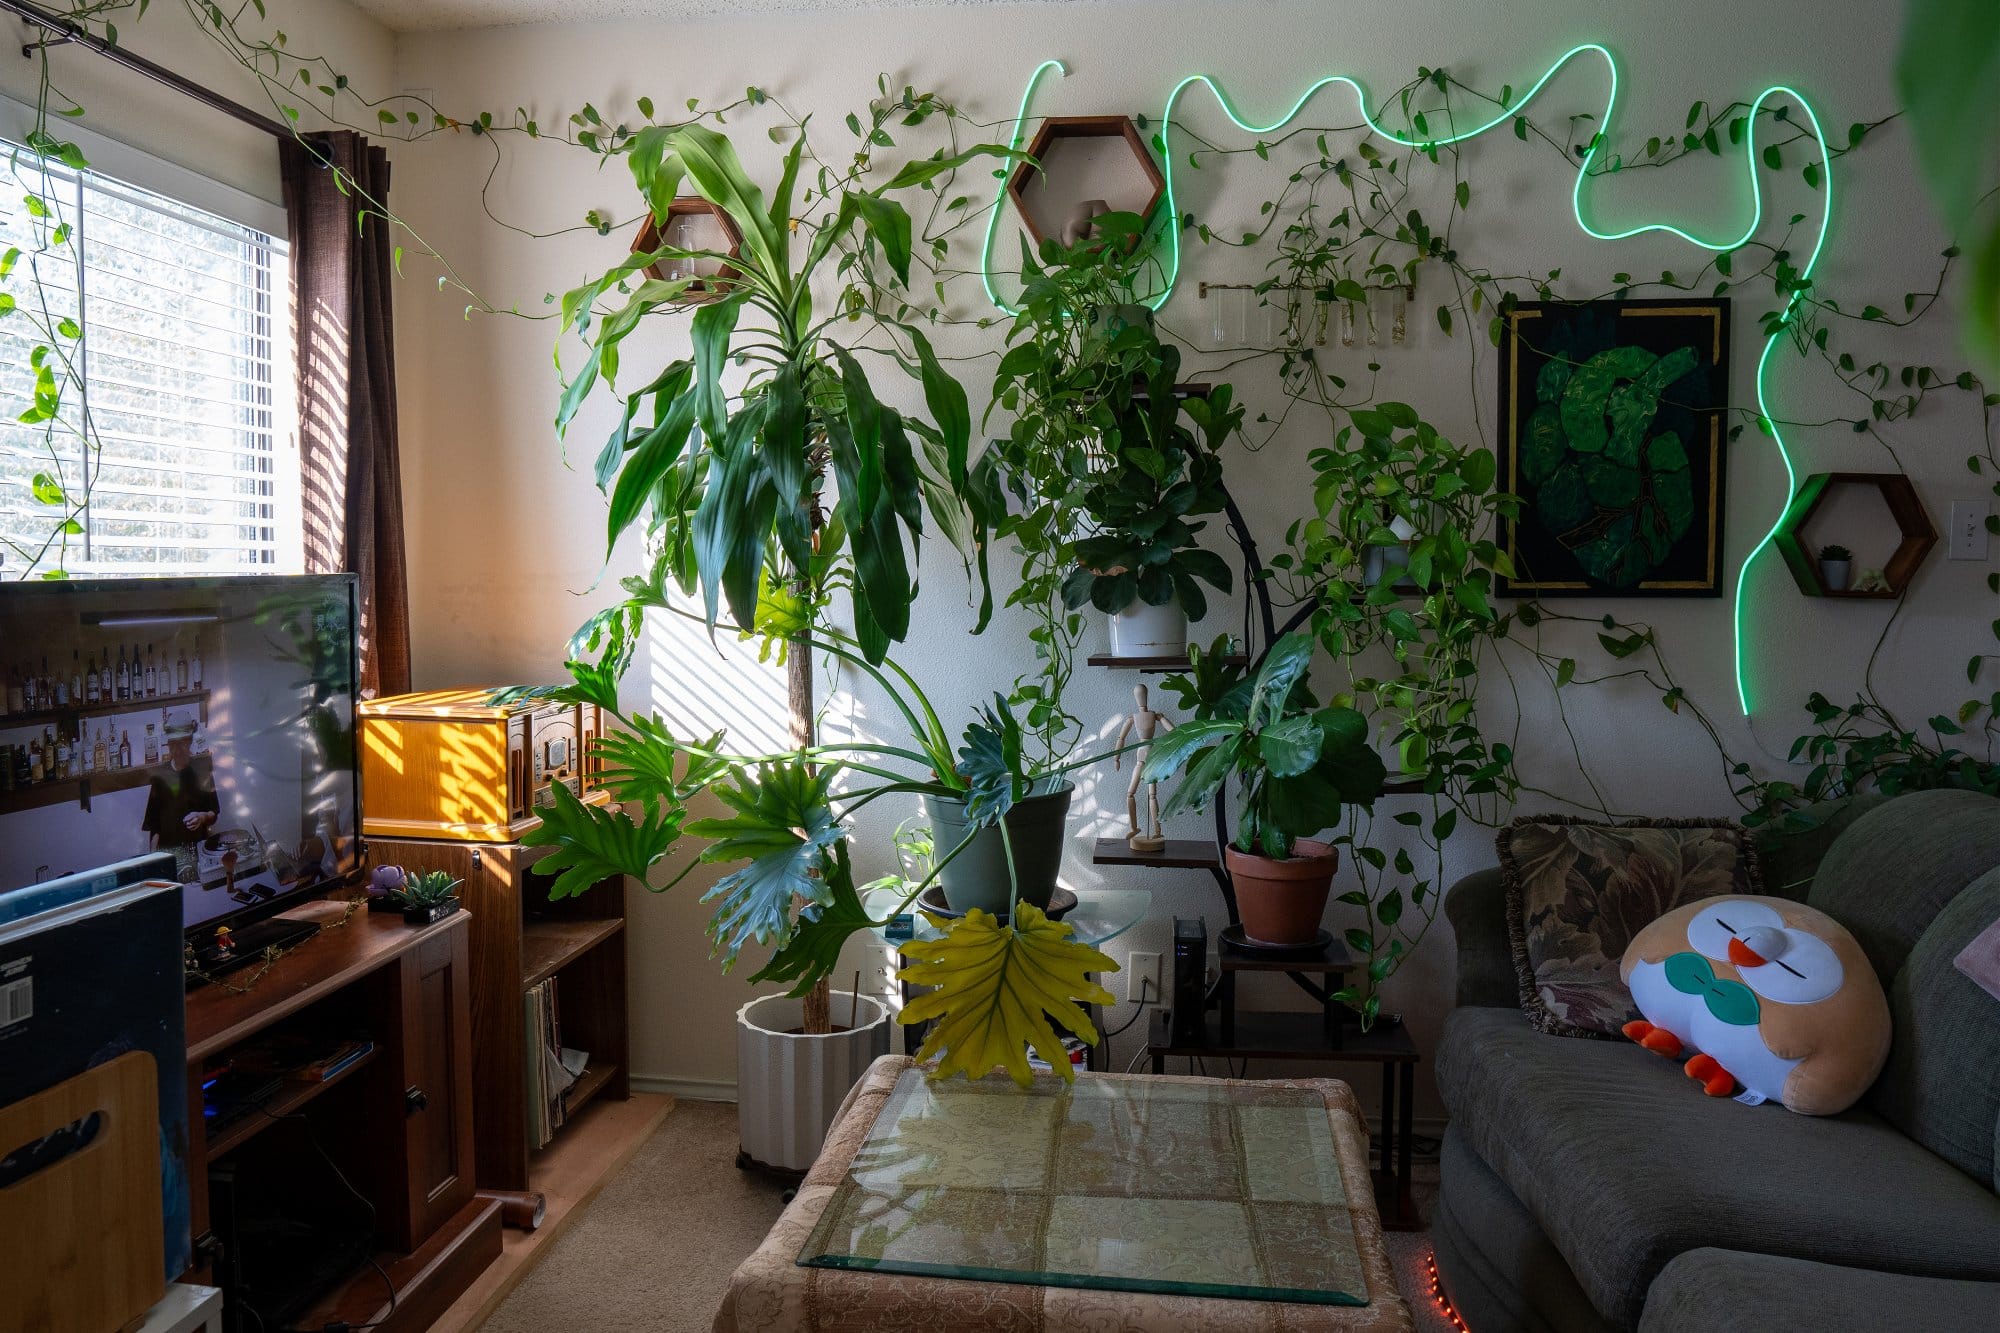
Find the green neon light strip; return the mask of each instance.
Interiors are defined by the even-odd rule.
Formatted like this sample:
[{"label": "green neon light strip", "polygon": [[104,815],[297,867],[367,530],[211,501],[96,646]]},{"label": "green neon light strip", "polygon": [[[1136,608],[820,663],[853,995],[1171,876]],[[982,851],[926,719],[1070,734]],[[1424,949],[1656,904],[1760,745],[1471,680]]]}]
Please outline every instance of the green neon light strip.
[{"label": "green neon light strip", "polygon": [[[1800,272],[1801,283],[1810,278],[1824,250],[1833,202],[1833,175],[1826,140],[1815,111],[1798,91],[1780,84],[1764,89],[1751,105],[1744,159],[1753,208],[1742,234],[1727,241],[1710,241],[1667,223],[1642,224],[1619,231],[1599,231],[1584,217],[1584,192],[1591,165],[1610,134],[1619,84],[1616,61],[1605,46],[1586,42],[1558,57],[1518,102],[1474,128],[1447,136],[1411,139],[1385,128],[1369,110],[1365,90],[1352,77],[1332,76],[1313,83],[1280,118],[1260,126],[1245,119],[1225,91],[1211,76],[1196,74],[1183,79],[1170,93],[1161,119],[1160,138],[1165,162],[1168,251],[1165,290],[1148,305],[1157,310],[1171,298],[1178,279],[1181,257],[1176,162],[1170,140],[1174,114],[1182,94],[1197,84],[1207,87],[1231,122],[1253,136],[1270,133],[1290,123],[1320,91],[1337,83],[1353,90],[1361,116],[1373,134],[1401,146],[1423,149],[1453,145],[1511,122],[1567,64],[1586,53],[1603,58],[1611,83],[1595,137],[1579,164],[1570,199],[1577,224],[1586,235],[1601,241],[1616,241],[1661,231],[1712,253],[1734,250],[1750,240],[1763,224],[1763,202],[1757,164],[1758,111],[1775,95],[1791,99],[1805,115],[1819,148],[1825,202],[1812,249]],[[1797,478],[1790,452],[1768,409],[1766,367],[1802,293],[1793,291],[1759,358],[1755,379],[1758,409],[1774,441],[1787,474],[1787,502],[1796,490]],[[1746,718],[1752,712],[1745,670],[1744,593],[1751,564],[1772,543],[1779,525],[1776,520],[1740,566],[1733,612],[1734,666],[1739,705]],[[1006,194],[1003,178],[989,222],[982,259],[982,274],[990,300],[1009,315],[1019,311],[1001,298],[993,283],[992,254]],[[1050,69],[1068,73],[1059,60],[1042,63],[1028,80],[1014,123],[1012,146],[1020,147],[1027,114],[1040,81]]]}]

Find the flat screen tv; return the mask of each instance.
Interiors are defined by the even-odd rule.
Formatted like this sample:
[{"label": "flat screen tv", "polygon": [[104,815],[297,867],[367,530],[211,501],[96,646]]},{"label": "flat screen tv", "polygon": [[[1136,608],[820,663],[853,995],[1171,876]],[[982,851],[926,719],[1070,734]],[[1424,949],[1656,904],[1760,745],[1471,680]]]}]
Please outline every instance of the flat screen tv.
[{"label": "flat screen tv", "polygon": [[0,760],[0,894],[156,851],[171,854],[182,890],[182,921],[190,932],[253,920],[354,877],[359,864],[359,783],[355,737],[357,588],[354,575],[54,581],[0,584]]}]

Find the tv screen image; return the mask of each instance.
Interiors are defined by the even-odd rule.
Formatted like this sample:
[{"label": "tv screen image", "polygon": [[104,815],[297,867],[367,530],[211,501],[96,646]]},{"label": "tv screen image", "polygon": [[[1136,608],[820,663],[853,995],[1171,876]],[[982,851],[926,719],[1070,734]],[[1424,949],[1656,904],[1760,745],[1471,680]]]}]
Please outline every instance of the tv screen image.
[{"label": "tv screen image", "polygon": [[173,855],[187,930],[268,914],[278,901],[321,891],[356,871],[359,853],[355,713],[356,584],[352,575],[68,581],[0,586],[0,762],[0,893],[158,850]]}]

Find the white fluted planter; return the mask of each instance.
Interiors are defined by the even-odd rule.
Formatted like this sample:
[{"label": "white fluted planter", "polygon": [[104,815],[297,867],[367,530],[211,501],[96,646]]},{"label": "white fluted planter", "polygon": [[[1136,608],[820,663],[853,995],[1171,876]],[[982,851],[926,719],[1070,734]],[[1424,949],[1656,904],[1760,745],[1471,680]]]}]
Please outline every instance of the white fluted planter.
[{"label": "white fluted planter", "polygon": [[1122,657],[1179,656],[1187,651],[1188,620],[1185,612],[1174,602],[1154,607],[1135,597],[1126,609],[1109,617],[1111,655]]},{"label": "white fluted planter", "polygon": [[819,1036],[796,1033],[803,1020],[803,1000],[780,995],[761,997],[743,1005],[737,1015],[739,1135],[742,1153],[759,1164],[799,1172],[810,1167],[843,1099],[875,1059],[889,1053],[892,1016],[887,1005],[874,998],[833,991],[830,1008],[836,1025],[856,1011],[854,1029]]}]

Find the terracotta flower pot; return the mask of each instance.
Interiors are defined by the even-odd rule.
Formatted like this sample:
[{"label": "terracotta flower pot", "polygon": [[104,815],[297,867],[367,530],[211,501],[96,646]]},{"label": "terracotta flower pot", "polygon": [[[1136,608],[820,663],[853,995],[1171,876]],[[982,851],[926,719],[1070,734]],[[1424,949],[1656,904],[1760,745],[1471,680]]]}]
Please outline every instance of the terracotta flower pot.
[{"label": "terracotta flower pot", "polygon": [[1225,861],[1233,884],[1244,933],[1253,941],[1270,945],[1310,945],[1317,939],[1338,860],[1337,848],[1314,840],[1298,839],[1293,842],[1294,857],[1281,860],[1241,852],[1233,847],[1225,847]]}]

